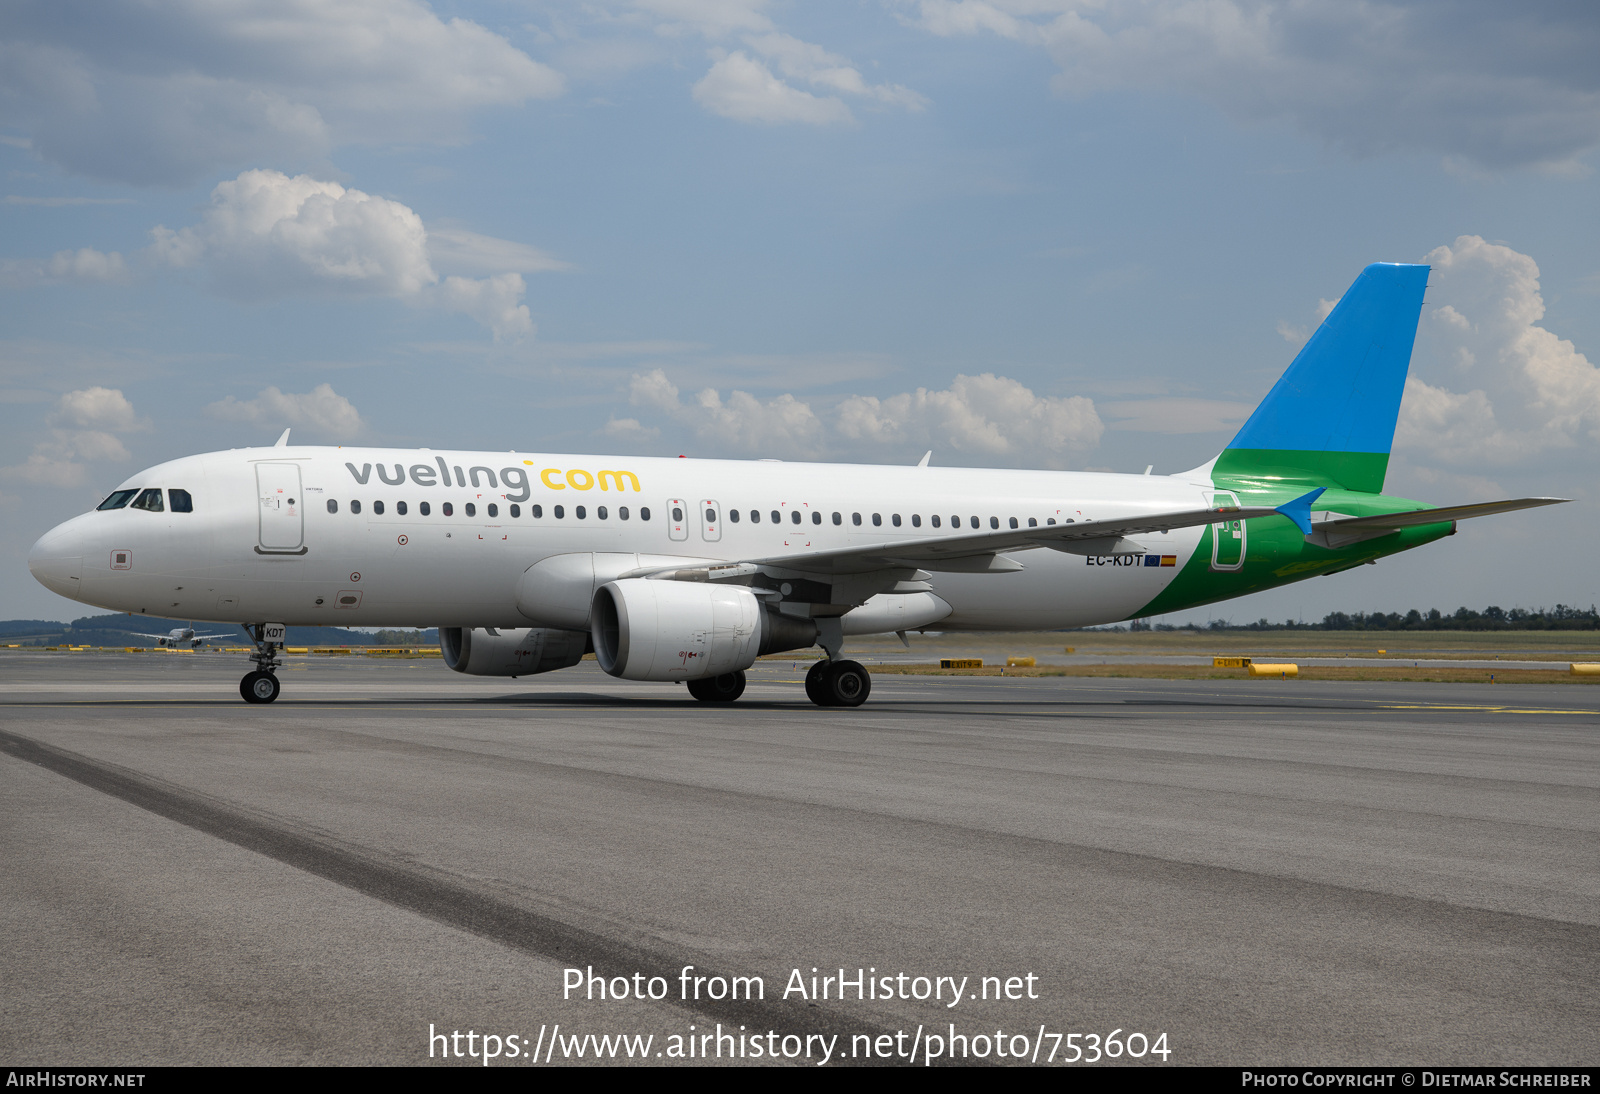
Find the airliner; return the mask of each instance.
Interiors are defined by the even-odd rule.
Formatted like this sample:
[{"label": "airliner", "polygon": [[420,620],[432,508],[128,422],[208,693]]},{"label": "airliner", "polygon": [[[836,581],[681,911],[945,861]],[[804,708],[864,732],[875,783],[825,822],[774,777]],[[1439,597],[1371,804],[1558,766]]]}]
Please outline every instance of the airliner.
[{"label": "airliner", "polygon": [[820,707],[858,707],[871,691],[868,670],[842,653],[852,636],[916,631],[1061,630],[1168,613],[1349,569],[1453,535],[1457,520],[1565,501],[1538,497],[1437,508],[1382,493],[1429,267],[1379,262],[1364,269],[1229,445],[1208,463],[1177,475],[1149,475],[910,466],[297,446],[234,449],[172,460],[131,476],[94,509],[47,532],[29,552],[30,572],[51,591],[111,610],[244,625],[255,646],[239,692],[251,704],[275,701],[286,626],[439,627],[444,664],[461,673],[516,678],[575,666],[591,650],[604,672],[629,681],[681,681],[696,701],[726,704],[744,692],[746,671],[760,655],[819,646],[824,654],[806,674],[806,696]]},{"label": "airliner", "polygon": [[138,636],[155,639],[158,647],[178,648],[186,643],[192,650],[204,645],[206,640],[227,637],[237,637],[232,634],[197,634],[192,626],[174,628],[164,634],[132,632]]}]

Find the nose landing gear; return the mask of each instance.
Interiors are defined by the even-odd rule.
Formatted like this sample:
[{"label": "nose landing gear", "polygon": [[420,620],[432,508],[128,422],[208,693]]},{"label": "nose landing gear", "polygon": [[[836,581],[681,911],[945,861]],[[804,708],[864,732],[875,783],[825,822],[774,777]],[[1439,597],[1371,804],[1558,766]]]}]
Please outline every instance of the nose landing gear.
[{"label": "nose landing gear", "polygon": [[821,707],[854,707],[862,705],[871,693],[871,678],[865,667],[856,661],[829,659],[815,663],[808,672],[805,683],[806,693],[813,703]]},{"label": "nose landing gear", "polygon": [[246,702],[256,704],[269,703],[275,700],[280,692],[280,684],[272,673],[264,671],[252,671],[242,678],[240,685],[240,694]]},{"label": "nose landing gear", "polygon": [[245,675],[240,684],[240,695],[247,703],[264,704],[273,702],[279,695],[281,689],[275,674],[279,665],[278,651],[282,649],[286,635],[286,627],[282,624],[268,624],[246,625],[256,651],[249,656],[257,669]]}]

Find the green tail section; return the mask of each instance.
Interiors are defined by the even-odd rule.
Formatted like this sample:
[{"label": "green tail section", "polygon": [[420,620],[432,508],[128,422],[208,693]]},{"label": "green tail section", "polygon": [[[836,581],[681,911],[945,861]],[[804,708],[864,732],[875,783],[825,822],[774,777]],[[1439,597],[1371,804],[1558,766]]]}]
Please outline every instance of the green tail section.
[{"label": "green tail section", "polygon": [[[1364,270],[1212,466],[1209,477],[1219,493],[1231,494],[1242,507],[1278,507],[1320,487],[1325,490],[1312,504],[1313,510],[1356,517],[1417,510],[1418,503],[1381,494],[1428,274],[1427,266],[1379,263]],[[1195,552],[1165,590],[1135,615],[1154,615],[1238,597],[1318,575],[1334,573],[1436,540],[1454,531],[1451,521],[1403,529],[1336,548],[1324,547],[1287,516],[1274,516],[1208,526]],[[1210,504],[1231,504],[1226,497]]]},{"label": "green tail section", "polygon": [[1349,491],[1376,494],[1382,491],[1389,459],[1389,452],[1341,452],[1269,449],[1227,448],[1220,454],[1213,468],[1213,481],[1223,489],[1246,488],[1269,489],[1278,484],[1294,487],[1324,487]]}]

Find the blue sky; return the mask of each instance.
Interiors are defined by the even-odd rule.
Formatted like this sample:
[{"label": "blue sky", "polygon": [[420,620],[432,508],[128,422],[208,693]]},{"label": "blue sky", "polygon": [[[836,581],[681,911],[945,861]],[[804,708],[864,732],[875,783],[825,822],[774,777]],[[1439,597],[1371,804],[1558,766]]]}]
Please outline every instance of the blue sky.
[{"label": "blue sky", "polygon": [[301,441],[910,462],[932,447],[935,463],[1171,472],[1200,464],[1219,449],[1363,265],[1378,260],[1434,263],[1388,489],[1438,504],[1542,493],[1579,499],[1564,508],[1474,522],[1432,549],[1209,611],[1243,621],[1340,610],[1593,602],[1594,465],[1600,434],[1600,191],[1594,173],[1600,136],[1600,15],[1592,5],[1241,0],[922,0],[795,4],[732,0],[426,4],[394,1],[15,5],[0,14],[0,615],[60,618],[82,612],[32,582],[24,558],[34,538],[140,467],[192,452],[270,441],[287,425]]}]

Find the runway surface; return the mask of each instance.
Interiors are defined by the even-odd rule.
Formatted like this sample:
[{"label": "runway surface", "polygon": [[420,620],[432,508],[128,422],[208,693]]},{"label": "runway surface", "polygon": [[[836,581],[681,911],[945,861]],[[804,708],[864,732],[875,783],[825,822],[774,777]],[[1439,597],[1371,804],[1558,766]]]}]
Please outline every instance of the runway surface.
[{"label": "runway surface", "polygon": [[[236,697],[242,657],[10,653],[0,657],[0,1018],[0,1056],[15,1064],[427,1063],[430,1030],[494,1035],[503,1067],[562,1062],[588,1034],[653,1036],[646,1060],[720,1027],[815,1066],[830,1035],[834,1067],[868,1044],[892,1062],[964,1035],[967,1055],[1020,1046],[1056,1062],[1115,1031],[1165,1037],[1171,1063],[1594,1064],[1600,1016],[1600,691],[1583,686],[879,677],[863,709],[814,709],[788,663],[762,663],[742,701],[724,709],[692,703],[680,687],[614,682],[592,667],[519,681],[459,677],[435,661],[291,661],[277,705],[251,708]],[[607,977],[662,978],[664,1000],[563,998],[564,968],[589,968]],[[888,978],[896,999],[782,997],[797,968],[808,994],[816,976]],[[682,966],[705,978],[762,977],[764,1000],[680,1000]],[[965,977],[961,1001],[900,997]]]}]

